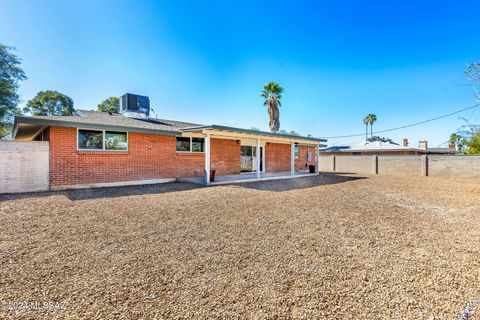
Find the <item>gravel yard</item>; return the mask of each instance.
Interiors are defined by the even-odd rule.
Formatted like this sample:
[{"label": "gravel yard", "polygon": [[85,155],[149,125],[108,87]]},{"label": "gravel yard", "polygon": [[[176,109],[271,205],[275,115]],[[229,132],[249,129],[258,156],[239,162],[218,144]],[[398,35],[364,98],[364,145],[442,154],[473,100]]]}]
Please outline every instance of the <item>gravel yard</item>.
[{"label": "gravel yard", "polygon": [[[284,318],[313,319],[456,319],[474,298],[480,298],[480,181],[431,178],[402,178],[327,174],[316,177],[204,188],[187,184],[173,183],[164,185],[85,190],[0,197],[0,318],[90,319],[239,318],[259,319]],[[476,315],[468,319],[480,319],[479,305]]]}]

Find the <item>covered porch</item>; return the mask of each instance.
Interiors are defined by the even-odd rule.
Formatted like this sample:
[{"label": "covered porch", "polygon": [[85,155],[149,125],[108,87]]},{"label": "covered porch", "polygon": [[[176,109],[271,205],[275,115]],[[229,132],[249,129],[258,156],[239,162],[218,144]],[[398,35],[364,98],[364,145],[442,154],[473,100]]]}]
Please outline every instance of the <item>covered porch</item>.
[{"label": "covered porch", "polygon": [[279,134],[254,130],[249,130],[230,127],[212,125],[182,129],[182,137],[195,137],[204,139],[204,154],[205,164],[203,176],[179,178],[176,180],[205,185],[212,185],[268,180],[296,178],[314,175],[318,175],[318,167],[319,147],[327,140],[299,136]]},{"label": "covered porch", "polygon": [[[256,172],[248,173],[235,174],[231,175],[226,175],[215,177],[214,181],[210,181],[209,185],[220,185],[225,184],[236,183],[251,182],[261,180],[270,180],[285,179],[305,177],[314,175],[318,175],[318,170],[316,173],[296,172],[292,176],[290,172],[261,172],[259,179]],[[191,177],[189,178],[179,178],[176,180],[183,182],[187,182],[202,185],[206,185],[206,177]]]}]

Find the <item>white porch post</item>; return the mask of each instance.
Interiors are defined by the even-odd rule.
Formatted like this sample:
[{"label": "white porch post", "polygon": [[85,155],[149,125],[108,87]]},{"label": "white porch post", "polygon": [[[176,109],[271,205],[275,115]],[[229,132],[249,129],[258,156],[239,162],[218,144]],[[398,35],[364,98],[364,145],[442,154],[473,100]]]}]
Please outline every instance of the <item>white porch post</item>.
[{"label": "white porch post", "polygon": [[318,144],[315,146],[316,150],[316,174],[319,174],[319,147],[320,145]]},{"label": "white porch post", "polygon": [[295,154],[295,150],[294,149],[295,145],[292,141],[291,146],[291,170],[290,175],[293,176],[294,176],[295,172],[294,167]]},{"label": "white porch post", "polygon": [[257,175],[257,179],[260,179],[261,175],[260,164],[260,162],[262,155],[260,151],[260,140],[261,139],[257,138],[256,145],[256,163]]},{"label": "white porch post", "polygon": [[205,160],[206,184],[209,185],[210,183],[210,140],[210,133],[206,133],[205,144]]}]

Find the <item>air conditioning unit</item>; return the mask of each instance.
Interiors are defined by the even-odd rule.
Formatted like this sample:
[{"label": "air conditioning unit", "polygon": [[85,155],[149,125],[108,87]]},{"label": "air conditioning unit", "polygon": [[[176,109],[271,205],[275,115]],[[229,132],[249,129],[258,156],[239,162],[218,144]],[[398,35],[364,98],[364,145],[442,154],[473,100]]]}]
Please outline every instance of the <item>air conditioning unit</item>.
[{"label": "air conditioning unit", "polygon": [[120,113],[126,117],[141,118],[148,118],[150,111],[150,104],[149,97],[134,94],[126,93],[120,97]]}]

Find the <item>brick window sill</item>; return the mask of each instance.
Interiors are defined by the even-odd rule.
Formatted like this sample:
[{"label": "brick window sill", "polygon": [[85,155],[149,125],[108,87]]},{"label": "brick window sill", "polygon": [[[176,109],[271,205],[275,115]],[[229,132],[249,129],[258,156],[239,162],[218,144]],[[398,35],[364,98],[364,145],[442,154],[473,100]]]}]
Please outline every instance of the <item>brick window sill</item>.
[{"label": "brick window sill", "polygon": [[129,154],[129,152],[127,151],[77,151],[77,154],[82,155],[123,155],[125,156]]}]

